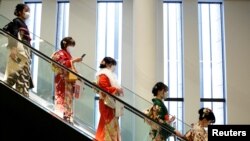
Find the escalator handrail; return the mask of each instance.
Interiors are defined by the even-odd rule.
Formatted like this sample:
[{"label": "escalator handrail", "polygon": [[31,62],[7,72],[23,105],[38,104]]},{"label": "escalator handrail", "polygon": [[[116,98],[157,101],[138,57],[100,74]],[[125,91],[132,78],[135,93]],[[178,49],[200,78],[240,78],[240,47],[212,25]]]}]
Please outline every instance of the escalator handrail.
[{"label": "escalator handrail", "polygon": [[[108,95],[117,101],[118,101],[123,104],[126,109],[140,117],[144,120],[145,119],[147,119],[151,121],[163,129],[164,129],[169,132],[176,136],[176,133],[171,130],[166,126],[154,120],[141,111],[130,105],[119,98],[115,96],[103,89],[99,87],[99,86],[92,82],[88,80],[79,74],[75,72],[61,64],[55,61],[51,58],[46,55],[25,42],[24,42],[21,40],[20,40],[11,34],[5,31],[1,28],[0,28],[1,34],[7,34],[4,36],[10,36],[23,44],[29,48],[32,52],[33,53],[42,58],[46,61],[50,63],[51,63],[55,64],[61,68],[62,68],[67,71],[72,73],[82,80],[83,80],[85,84],[91,88],[96,89],[94,90],[102,91],[103,93]],[[183,140],[182,138],[177,136],[178,139]]]}]

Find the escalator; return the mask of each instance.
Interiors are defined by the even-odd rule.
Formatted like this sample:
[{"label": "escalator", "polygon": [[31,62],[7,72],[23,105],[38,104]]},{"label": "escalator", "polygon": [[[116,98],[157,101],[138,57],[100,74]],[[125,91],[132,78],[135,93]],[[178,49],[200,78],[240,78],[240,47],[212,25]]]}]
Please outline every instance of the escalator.
[{"label": "escalator", "polygon": [[93,139],[89,135],[84,133],[65,122],[64,122],[57,116],[39,105],[35,104],[32,100],[24,97],[1,81],[0,84],[0,88],[2,92],[0,95],[0,108],[1,112],[0,121],[0,126],[1,130],[0,135],[0,141],[23,140],[37,140],[41,141],[52,140],[65,140],[86,141],[90,141]]},{"label": "escalator", "polygon": [[[93,81],[95,77],[96,70],[83,63],[80,63],[76,66],[79,73],[75,73],[54,61],[50,57],[54,51],[54,46],[36,36],[33,41],[33,47],[28,46],[23,42],[24,46],[30,49],[33,55],[32,62],[32,76],[35,86],[30,92],[30,96],[28,98],[24,97],[18,93],[14,89],[7,86],[1,81],[1,90],[6,90],[0,99],[1,107],[6,116],[1,116],[1,128],[5,130],[4,135],[10,133],[16,133],[23,139],[31,138],[33,140],[36,138],[44,140],[52,139],[87,140],[93,140],[98,122],[99,117],[98,104],[98,95],[96,94],[96,90],[102,91],[124,105],[125,107],[124,115],[120,119],[120,123],[122,140],[127,141],[148,141],[150,127],[145,123],[144,119],[152,120],[143,113],[143,111],[153,104],[128,89],[124,88],[125,97],[116,97],[104,91],[94,84]],[[81,90],[80,97],[74,100],[74,120],[72,125],[64,121],[61,116],[54,112],[53,96],[54,86],[54,73],[51,67],[51,63],[55,64],[59,67],[76,75],[84,85],[84,89]],[[4,79],[4,75],[7,59],[8,50],[6,46],[8,42],[8,38],[13,38],[12,36],[0,29],[0,80],[5,80]],[[190,126],[178,119],[177,119],[175,123],[177,129],[183,133],[190,129]],[[3,27],[9,21],[4,17],[0,15],[0,27]],[[183,140],[180,138],[176,137],[174,133],[168,140]],[[153,122],[160,127],[168,131],[170,130],[168,128],[154,121]],[[0,140],[8,140],[8,136],[1,136]],[[18,42],[22,42],[16,39]]]}]

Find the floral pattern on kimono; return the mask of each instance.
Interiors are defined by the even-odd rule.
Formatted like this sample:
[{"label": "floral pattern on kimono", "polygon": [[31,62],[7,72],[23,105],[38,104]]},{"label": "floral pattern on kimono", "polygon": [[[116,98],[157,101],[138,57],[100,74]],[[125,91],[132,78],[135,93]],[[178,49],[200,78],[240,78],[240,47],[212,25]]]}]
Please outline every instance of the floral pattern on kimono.
[{"label": "floral pattern on kimono", "polygon": [[[54,83],[55,85],[55,111],[61,113],[59,114],[63,114],[63,116],[66,120],[70,121],[74,120],[72,119],[73,113],[73,98],[74,88],[75,82],[71,82],[67,81],[68,75],[69,72],[68,72],[65,70],[59,68],[54,65],[54,70],[56,67]],[[71,55],[67,51],[63,49],[56,52],[52,55],[52,59],[63,65],[68,68],[70,68],[72,67],[71,60],[72,59]]]},{"label": "floral pattern on kimono", "polygon": [[198,123],[197,123],[195,124],[194,124],[191,130],[190,130],[184,135],[185,139],[187,139],[189,141],[207,141],[208,139],[208,135],[206,130]]},{"label": "floral pattern on kimono", "polygon": [[[157,122],[164,124],[167,129],[173,132],[174,132],[175,128],[170,125],[169,124],[169,114],[167,109],[162,100],[158,99],[159,98],[154,98],[153,100],[152,98],[153,104],[153,106],[146,111],[145,114],[149,116],[149,117],[153,119]],[[171,133],[167,131],[166,130],[161,128],[156,124],[151,121],[147,120],[146,121],[151,127],[150,133],[149,134],[152,140],[153,141],[165,141],[170,135],[171,137]]]}]

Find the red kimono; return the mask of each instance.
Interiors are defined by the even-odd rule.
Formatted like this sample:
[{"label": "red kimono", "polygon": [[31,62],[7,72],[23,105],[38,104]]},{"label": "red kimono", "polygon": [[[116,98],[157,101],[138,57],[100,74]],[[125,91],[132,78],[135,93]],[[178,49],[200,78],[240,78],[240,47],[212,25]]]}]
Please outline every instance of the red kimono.
[{"label": "red kimono", "polygon": [[[58,70],[56,71],[55,80],[54,78],[55,90],[55,110],[58,114],[62,114],[64,119],[68,120],[68,121],[72,122],[73,110],[73,100],[74,86],[75,82],[71,82],[67,81],[68,76],[68,72],[59,68],[56,68],[60,70]],[[72,67],[71,60],[72,59],[71,55],[67,51],[62,49],[58,51],[53,54],[52,59],[63,65],[68,68],[70,68]]]},{"label": "red kimono", "polygon": [[[106,95],[102,93],[100,93],[99,105],[100,117],[100,118],[96,134],[96,139],[99,141],[121,141],[119,125],[118,121],[118,117],[115,116],[115,109],[113,109],[104,104],[104,100],[103,99]],[[117,88],[111,85],[111,80],[113,78],[109,78],[107,74],[103,73],[101,73],[97,76],[98,78],[98,82],[97,84],[103,89],[112,94],[115,94],[117,90]],[[107,71],[109,71],[108,69]]]}]

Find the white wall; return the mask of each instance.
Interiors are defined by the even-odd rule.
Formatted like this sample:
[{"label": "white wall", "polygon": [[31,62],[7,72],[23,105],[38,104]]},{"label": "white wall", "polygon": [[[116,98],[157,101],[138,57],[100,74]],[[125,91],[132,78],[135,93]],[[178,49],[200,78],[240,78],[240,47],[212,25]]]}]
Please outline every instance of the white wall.
[{"label": "white wall", "polygon": [[250,1],[237,0],[233,1],[226,1],[224,6],[225,12],[225,35],[226,55],[227,65],[226,69],[227,73],[227,89],[228,123],[231,124],[241,124],[250,123],[250,114],[249,110],[250,104],[250,71],[250,19],[249,12],[250,14]]},{"label": "white wall", "polygon": [[4,17],[9,17],[7,18],[12,19],[16,17],[14,14],[14,12],[16,4],[20,3],[23,1],[21,0],[1,0],[0,10],[0,14],[6,16]]},{"label": "white wall", "polygon": [[[250,123],[250,113],[248,109],[250,100],[249,84],[250,76],[249,74],[250,70],[249,56],[250,50],[250,15],[250,1],[236,0],[226,0],[224,5],[225,13],[225,35],[227,83],[227,97],[226,102],[227,106],[228,120],[228,124],[243,124]],[[146,23],[141,22],[140,20],[148,21],[148,17],[142,17],[139,19],[140,10],[144,10],[152,19],[158,19],[150,15],[150,11],[156,14],[156,11],[147,10],[145,6],[144,9],[136,9],[128,7],[123,20],[123,61],[128,60],[123,67],[128,67],[123,70],[122,83],[129,88],[134,89],[144,97],[148,97],[151,92],[152,85],[156,80],[160,80],[160,76],[154,73],[161,72],[150,68],[145,69],[145,63],[134,66],[133,60],[138,63],[143,62],[142,58],[149,62],[151,67],[157,66],[151,60],[157,61],[157,51],[152,50],[152,46],[163,46],[157,42],[161,40],[155,39],[161,34],[156,27],[159,23],[150,22]],[[184,44],[184,73],[185,77],[184,89],[185,97],[184,101],[185,111],[185,122],[190,123],[195,122],[197,117],[197,111],[199,108],[199,90],[200,92],[199,76],[198,35],[197,0],[183,0]],[[95,69],[96,63],[96,5],[95,0],[71,0],[69,31],[69,35],[75,38],[78,51],[73,53],[75,56],[80,55],[84,52],[88,53],[85,62]],[[43,3],[43,8],[41,36],[54,44],[55,27],[55,20],[50,17],[55,17],[55,0],[51,0]],[[15,5],[22,0],[1,0],[0,13],[10,19],[14,18],[13,14]],[[133,6],[133,0],[124,0],[128,3],[126,6]],[[142,29],[153,28],[144,31],[145,35],[139,33]],[[53,25],[49,29],[44,23]],[[136,82],[139,88],[134,88],[134,82]],[[157,30],[159,34],[154,34]],[[152,51],[153,55],[148,55]],[[151,38],[154,38],[150,41],[147,41]],[[143,45],[147,47],[142,49]],[[143,43],[146,38],[147,42]],[[135,48],[139,46],[141,49]],[[139,7],[137,2],[137,8]]]},{"label": "white wall", "polygon": [[48,1],[48,0],[44,1],[43,0],[42,7],[41,24],[41,32],[40,37],[41,37],[45,40],[52,44],[53,46],[55,45],[56,37],[56,22],[57,14],[56,16],[57,8],[56,10],[57,2],[58,1],[52,0]]},{"label": "white wall", "polygon": [[[84,58],[84,62],[88,65],[94,68],[96,67],[95,57],[96,55],[96,0],[70,0],[70,7],[69,36],[71,36],[75,39],[77,51],[73,51],[73,56],[81,56],[84,52],[88,55]],[[55,46],[56,28],[56,16],[57,4],[57,0],[47,0],[42,2],[42,14],[41,33],[40,37]],[[24,2],[21,0],[2,0],[0,7],[0,14],[5,16],[9,19],[13,19],[15,17],[14,13],[13,15],[16,4]]]},{"label": "white wall", "polygon": [[134,62],[134,70],[135,76],[134,74],[135,88],[135,92],[139,95],[151,101],[152,95],[151,91],[153,86],[156,82],[156,69],[155,65],[156,59],[156,1],[146,0],[148,1],[142,0],[134,0],[133,3],[133,32]]},{"label": "white wall", "polygon": [[87,54],[83,61],[88,65],[93,68],[96,68],[96,63],[100,63],[96,61],[96,24],[97,26],[96,19],[97,14],[96,7],[97,5],[95,0],[70,0],[70,4],[69,27],[69,36],[71,36],[75,39],[77,51],[73,52],[73,56],[78,56],[80,57],[83,53]]}]

